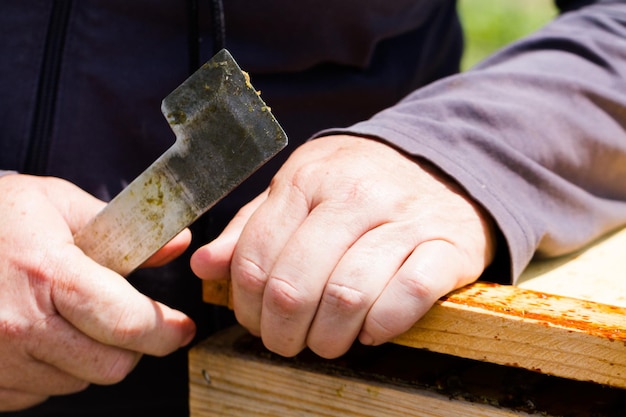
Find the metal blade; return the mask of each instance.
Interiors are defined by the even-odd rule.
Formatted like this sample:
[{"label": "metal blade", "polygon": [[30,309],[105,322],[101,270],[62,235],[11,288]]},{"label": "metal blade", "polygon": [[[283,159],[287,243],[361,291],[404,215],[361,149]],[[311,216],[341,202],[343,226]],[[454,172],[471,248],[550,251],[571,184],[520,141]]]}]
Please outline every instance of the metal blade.
[{"label": "metal blade", "polygon": [[177,138],[176,143],[107,205],[94,219],[74,236],[76,245],[97,262],[123,275],[130,273],[170,240],[204,213],[287,145],[287,137],[267,106],[259,96],[228,51],[224,49],[163,100],[162,110]]}]

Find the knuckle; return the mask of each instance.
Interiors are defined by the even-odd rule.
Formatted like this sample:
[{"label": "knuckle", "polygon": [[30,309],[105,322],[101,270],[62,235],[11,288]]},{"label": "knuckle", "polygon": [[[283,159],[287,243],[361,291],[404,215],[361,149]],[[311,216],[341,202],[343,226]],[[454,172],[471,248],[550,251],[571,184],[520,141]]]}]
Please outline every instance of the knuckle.
[{"label": "knuckle", "polygon": [[286,279],[275,277],[271,277],[268,283],[265,294],[267,302],[270,304],[272,309],[279,315],[283,317],[291,317],[301,310],[307,301],[306,295],[300,290],[294,286]]},{"label": "knuckle", "polygon": [[327,305],[331,306],[335,309],[341,312],[348,312],[357,311],[368,307],[368,302],[369,300],[365,293],[355,288],[335,283],[328,283],[325,290],[322,298],[322,302]]},{"label": "knuckle", "polygon": [[290,183],[296,190],[300,191],[308,187],[308,185],[312,183],[312,181],[319,177],[318,169],[319,169],[317,162],[307,161],[295,168],[290,179]]},{"label": "knuckle", "polygon": [[118,313],[116,324],[109,329],[108,337],[104,338],[106,343],[123,348],[134,346],[139,341],[145,338],[150,330],[152,329],[151,326],[147,326],[142,315],[136,313],[131,304],[128,308],[122,308]]},{"label": "knuckle", "polygon": [[414,271],[414,273],[403,276],[401,281],[406,290],[407,295],[421,302],[427,301],[428,302],[433,299],[434,295],[432,288],[427,284],[431,281],[430,275],[422,271]]},{"label": "knuckle", "polygon": [[376,344],[386,342],[397,336],[402,331],[397,329],[397,324],[392,322],[388,320],[383,320],[379,317],[374,317],[368,316],[366,324],[365,329],[369,335],[373,338]]},{"label": "knuckle", "polygon": [[[308,201],[314,206],[323,201],[325,204],[336,205],[341,207],[347,205],[358,207],[362,206],[373,198],[379,197],[378,194],[373,194],[371,182],[364,181],[364,174],[358,173],[347,174],[343,176],[341,181],[336,181],[336,176],[325,165],[315,161],[304,163],[297,167],[293,172],[290,180],[287,185],[291,193],[300,196],[303,200]],[[384,202],[385,198],[380,198],[380,202]]]},{"label": "knuckle", "polygon": [[401,297],[396,299],[396,306],[394,311],[401,314],[391,314],[388,309],[384,315],[381,310],[376,314],[368,314],[365,327],[366,332],[378,343],[382,343],[390,340],[408,330],[419,318],[425,312],[425,308],[432,305],[437,297],[434,287],[431,283],[434,277],[424,271],[414,271],[410,274],[402,275],[397,278],[401,284]]},{"label": "knuckle", "polygon": [[134,368],[140,356],[138,353],[127,351],[120,351],[108,360],[100,361],[101,365],[98,374],[99,375],[98,380],[92,382],[104,385],[112,385],[121,382]]},{"label": "knuckle", "polygon": [[39,246],[33,246],[31,249],[32,253],[29,262],[20,266],[28,278],[31,288],[35,288],[42,289],[51,286],[53,282],[52,277],[65,276],[64,265],[67,263],[63,257],[62,251],[51,251]]},{"label": "knuckle", "polygon": [[6,340],[15,343],[20,340],[27,338],[29,334],[29,330],[28,326],[22,323],[13,316],[9,315],[0,314],[0,340]]},{"label": "knuckle", "polygon": [[332,201],[340,207],[350,206],[351,207],[367,207],[371,204],[373,200],[376,200],[376,204],[383,203],[385,199],[378,198],[380,193],[375,193],[370,184],[360,178],[354,178],[348,177],[338,184],[334,184],[332,191]]},{"label": "knuckle", "polygon": [[255,293],[260,293],[264,290],[267,280],[267,275],[263,269],[259,265],[259,264],[250,259],[241,257],[236,257],[233,261],[231,276],[234,283],[238,286],[248,291]]}]

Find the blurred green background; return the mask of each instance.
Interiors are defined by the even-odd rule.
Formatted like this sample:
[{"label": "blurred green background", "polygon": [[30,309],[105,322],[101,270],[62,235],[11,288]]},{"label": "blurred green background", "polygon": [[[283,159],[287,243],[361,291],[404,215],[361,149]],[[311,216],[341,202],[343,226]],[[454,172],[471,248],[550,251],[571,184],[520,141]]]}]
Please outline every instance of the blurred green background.
[{"label": "blurred green background", "polygon": [[465,31],[465,50],[462,62],[462,70],[467,69],[500,47],[509,43],[539,28],[552,19],[557,13],[552,0],[458,0],[458,7]]}]

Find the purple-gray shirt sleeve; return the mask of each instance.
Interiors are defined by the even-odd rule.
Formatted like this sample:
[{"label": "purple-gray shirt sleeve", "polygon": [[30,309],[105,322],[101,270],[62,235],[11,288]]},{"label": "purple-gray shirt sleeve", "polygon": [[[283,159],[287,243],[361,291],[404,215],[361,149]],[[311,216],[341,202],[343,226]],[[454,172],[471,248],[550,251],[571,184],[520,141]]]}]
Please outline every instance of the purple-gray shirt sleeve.
[{"label": "purple-gray shirt sleeve", "polygon": [[14,174],[18,173],[16,171],[6,170],[1,170],[0,168],[0,177],[11,174]]},{"label": "purple-gray shirt sleeve", "polygon": [[564,13],[538,32],[500,51],[470,71],[438,81],[411,94],[398,104],[349,129],[328,131],[323,134],[340,132],[377,137],[394,145],[413,155],[426,158],[452,177],[492,215],[506,242],[511,263],[511,276],[514,281],[533,257],[557,256],[577,249],[601,235],[626,223],[626,1],[600,3]]}]

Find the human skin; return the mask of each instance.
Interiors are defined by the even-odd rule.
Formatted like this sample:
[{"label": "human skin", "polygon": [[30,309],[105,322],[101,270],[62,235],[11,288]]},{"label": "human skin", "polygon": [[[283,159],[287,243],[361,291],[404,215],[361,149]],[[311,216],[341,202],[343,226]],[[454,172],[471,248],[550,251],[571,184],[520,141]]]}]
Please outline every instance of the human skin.
[{"label": "human skin", "polygon": [[[134,368],[142,354],[165,355],[189,343],[195,334],[195,325],[186,315],[150,299],[133,288],[125,278],[91,260],[73,242],[73,234],[90,220],[105,204],[66,181],[56,178],[13,174],[0,177],[0,294],[0,411],[18,410],[40,403],[50,396],[73,393],[85,389],[90,383],[111,384],[120,381]],[[190,232],[186,229],[143,266],[156,266],[168,262],[186,249],[190,241]]]},{"label": "human skin", "polygon": [[239,322],[254,334],[260,336],[268,349],[285,356],[293,356],[307,346],[322,357],[333,358],[345,353],[356,339],[367,345],[381,344],[409,329],[443,295],[477,279],[494,257],[495,246],[494,227],[491,217],[453,181],[430,164],[409,157],[381,141],[351,136],[329,136],[308,142],[296,150],[275,176],[268,189],[242,209],[217,239],[197,250],[191,258],[191,267],[199,277],[209,280],[232,278],[234,311]]}]

